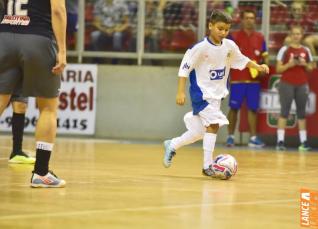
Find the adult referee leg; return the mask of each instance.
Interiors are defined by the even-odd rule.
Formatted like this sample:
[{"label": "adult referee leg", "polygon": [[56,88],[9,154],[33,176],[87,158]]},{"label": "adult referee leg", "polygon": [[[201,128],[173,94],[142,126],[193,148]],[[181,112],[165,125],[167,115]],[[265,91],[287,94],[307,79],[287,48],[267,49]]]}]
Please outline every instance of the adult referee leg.
[{"label": "adult referee leg", "polygon": [[10,100],[11,96],[10,94],[1,94],[0,97],[0,115],[1,115],[8,105]]},{"label": "adult referee leg", "polygon": [[12,122],[12,151],[9,158],[9,163],[28,164],[34,164],[35,162],[35,158],[28,155],[22,150],[23,139],[24,131],[25,115],[27,107],[27,99],[25,98],[19,97],[19,100],[14,100],[18,98],[18,97],[13,96],[11,99],[12,106],[13,110],[12,119],[11,124]]},{"label": "adult referee leg", "polygon": [[57,115],[58,97],[52,98],[39,98],[38,96],[37,100],[37,104],[39,108],[40,113],[39,118],[37,122],[35,135],[36,141],[46,142],[49,143],[54,144],[55,139],[56,135],[57,121]]},{"label": "adult referee leg", "polygon": [[53,147],[56,135],[57,121],[57,115],[58,97],[50,98],[41,98],[37,97],[37,104],[39,108],[40,113],[36,128],[35,139],[36,137],[36,162],[34,168],[33,175],[31,181],[31,187],[64,187],[66,183],[65,181],[58,178],[49,169],[49,165],[50,157]]}]

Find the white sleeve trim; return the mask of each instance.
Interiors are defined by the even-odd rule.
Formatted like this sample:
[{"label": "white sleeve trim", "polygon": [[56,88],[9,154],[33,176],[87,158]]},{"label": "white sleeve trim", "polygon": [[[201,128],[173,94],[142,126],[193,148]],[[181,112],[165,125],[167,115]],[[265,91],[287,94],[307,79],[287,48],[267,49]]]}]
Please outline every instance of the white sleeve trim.
[{"label": "white sleeve trim", "polygon": [[303,47],[307,50],[309,57],[309,61],[312,62],[314,61],[313,58],[312,54],[309,48],[305,46]]},{"label": "white sleeve trim", "polygon": [[276,58],[277,61],[282,61],[283,59],[283,57],[288,47],[287,46],[283,46],[279,51]]}]

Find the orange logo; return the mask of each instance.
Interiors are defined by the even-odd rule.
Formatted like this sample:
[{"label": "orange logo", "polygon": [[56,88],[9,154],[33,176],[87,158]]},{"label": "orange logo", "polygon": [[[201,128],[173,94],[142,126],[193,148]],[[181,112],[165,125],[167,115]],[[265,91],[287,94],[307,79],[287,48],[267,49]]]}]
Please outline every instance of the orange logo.
[{"label": "orange logo", "polygon": [[300,225],[303,227],[307,227],[318,228],[318,191],[315,191],[307,189],[301,189],[300,192]]}]

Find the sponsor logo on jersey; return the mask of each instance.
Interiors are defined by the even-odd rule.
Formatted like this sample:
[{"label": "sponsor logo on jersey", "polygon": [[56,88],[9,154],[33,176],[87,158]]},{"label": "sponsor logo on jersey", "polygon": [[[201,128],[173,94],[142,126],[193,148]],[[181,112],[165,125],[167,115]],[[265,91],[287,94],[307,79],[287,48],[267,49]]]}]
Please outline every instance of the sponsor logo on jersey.
[{"label": "sponsor logo on jersey", "polygon": [[219,80],[223,79],[223,78],[225,75],[225,66],[223,69],[219,69],[211,70],[209,71],[210,75],[210,80]]},{"label": "sponsor logo on jersey", "polygon": [[1,20],[1,24],[13,25],[28,26],[30,22],[30,17],[26,16],[10,15],[5,15],[2,21]]},{"label": "sponsor logo on jersey", "polygon": [[185,63],[182,68],[183,69],[190,69],[190,66],[186,63]]}]

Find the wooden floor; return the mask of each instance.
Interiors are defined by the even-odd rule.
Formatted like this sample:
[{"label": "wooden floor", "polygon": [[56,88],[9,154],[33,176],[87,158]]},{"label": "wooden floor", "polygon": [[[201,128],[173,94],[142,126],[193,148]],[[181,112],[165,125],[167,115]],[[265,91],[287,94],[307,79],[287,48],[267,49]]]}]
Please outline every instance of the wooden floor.
[{"label": "wooden floor", "polygon": [[[219,229],[228,228],[242,229],[257,228],[284,229],[299,228],[299,188],[309,188],[318,191],[318,152],[306,153],[290,152],[278,153],[270,149],[252,151],[246,148],[229,149],[225,148],[217,148],[215,154],[229,153],[237,158],[239,165],[237,175],[228,181],[215,180],[201,175],[201,166],[202,156],[201,147],[186,147],[178,151],[170,169],[164,169],[161,163],[163,152],[162,146],[158,144],[132,144],[108,141],[62,138],[58,139],[51,162],[51,167],[55,173],[67,181],[67,187],[60,189],[33,189],[28,186],[33,166],[19,165],[8,165],[7,160],[11,142],[9,136],[1,136],[0,141],[0,229],[41,228],[75,229],[82,228],[120,228],[139,229],[192,228],[190,229],[209,228]],[[32,149],[34,143],[32,137],[25,138],[25,148]]]}]

